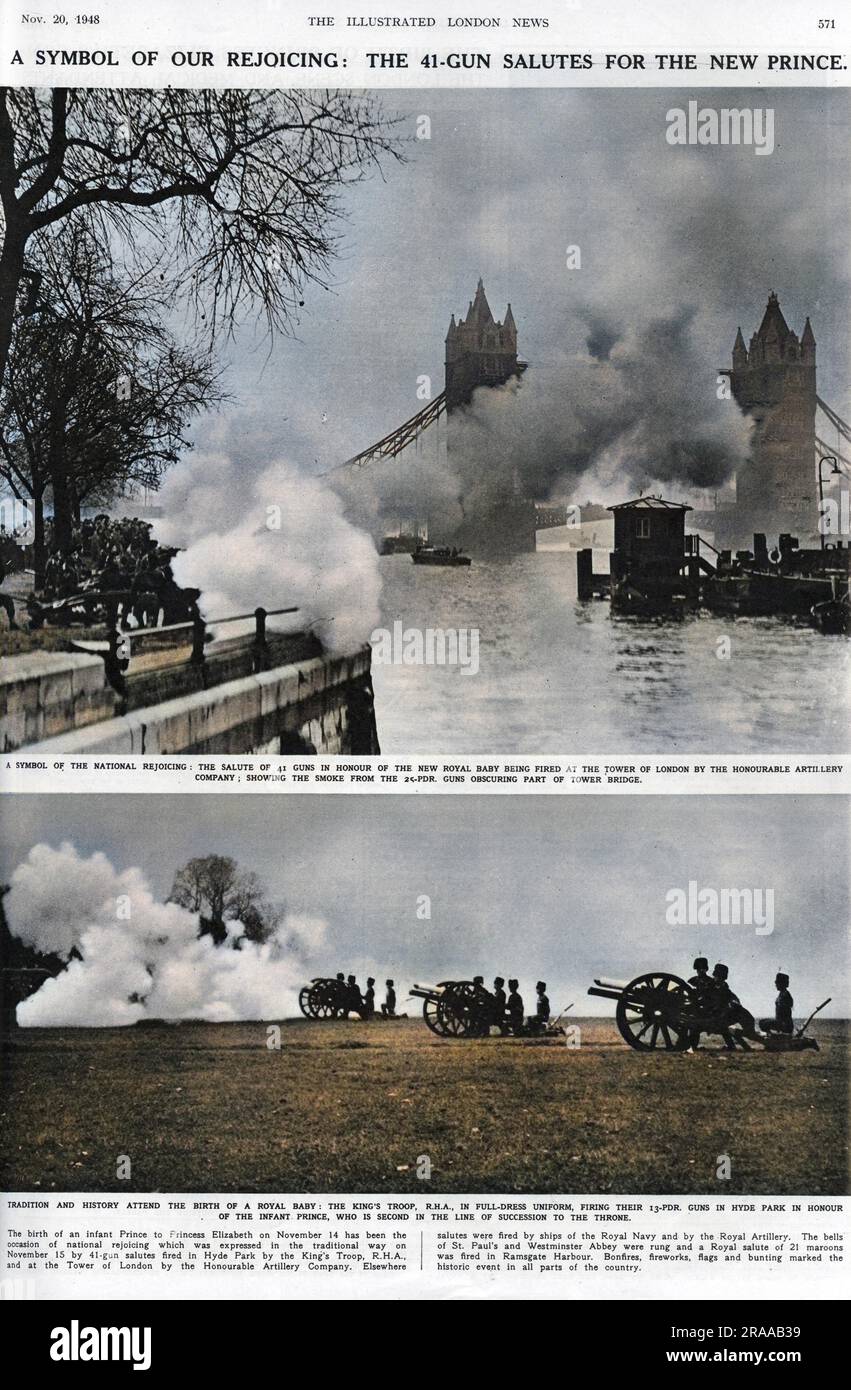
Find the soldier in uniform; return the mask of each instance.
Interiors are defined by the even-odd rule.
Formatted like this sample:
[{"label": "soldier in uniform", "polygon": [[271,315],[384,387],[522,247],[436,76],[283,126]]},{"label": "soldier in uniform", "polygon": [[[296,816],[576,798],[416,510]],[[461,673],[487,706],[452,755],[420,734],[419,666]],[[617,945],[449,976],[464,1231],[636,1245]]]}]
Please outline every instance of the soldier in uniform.
[{"label": "soldier in uniform", "polygon": [[474,1036],[488,1036],[490,1025],[494,1015],[494,1002],[493,997],[484,985],[483,975],[475,975],[472,980],[476,999]]},{"label": "soldier in uniform", "polygon": [[337,1016],[343,1018],[348,1018],[348,1010],[347,1003],[348,997],[344,972],[337,972],[336,977],[336,997],[339,1001],[337,1009]]},{"label": "soldier in uniform", "polygon": [[[709,1002],[714,986],[713,978],[709,975],[708,959],[704,957],[698,957],[693,962],[693,968],[696,973],[688,981],[689,985],[693,987],[697,994],[697,1007],[702,1012],[705,1007],[709,1008]],[[700,1043],[700,1030],[696,1029],[690,1033],[689,1050],[698,1050]]]},{"label": "soldier in uniform", "polygon": [[546,982],[538,981],[536,985],[536,1013],[528,1018],[528,1026],[530,1031],[539,1032],[544,1030],[550,1019],[550,1003],[546,991]]},{"label": "soldier in uniform", "polygon": [[510,1031],[515,1035],[521,1035],[524,1029],[524,1006],[522,997],[519,993],[519,983],[517,979],[510,979],[508,983],[509,993],[507,1003],[507,1015]]},{"label": "soldier in uniform", "polygon": [[734,1049],[737,1043],[745,1050],[750,1050],[747,1038],[759,1041],[759,1036],[753,1016],[741,1003],[728,984],[728,967],[722,963],[717,963],[713,969],[713,979],[715,983],[714,997],[721,1005],[726,1014],[726,1021],[739,1024],[740,1032],[725,1031],[722,1035],[728,1049]]},{"label": "soldier in uniform", "polygon": [[505,1034],[507,1027],[506,1015],[507,1007],[507,1001],[504,986],[505,982],[502,977],[495,977],[494,982],[492,1014],[492,1023],[499,1028],[501,1034]]},{"label": "soldier in uniform", "polygon": [[367,977],[367,987],[363,997],[361,1011],[361,1018],[365,1020],[371,1018],[375,1012],[375,979],[372,977]]},{"label": "soldier in uniform", "polygon": [[359,987],[354,974],[350,974],[347,978],[346,983],[346,995],[347,1013],[354,1012],[360,1013],[362,1008],[362,999]]},{"label": "soldier in uniform", "polygon": [[396,1002],[397,1002],[393,979],[389,979],[385,981],[386,991],[385,1001],[381,1007],[383,1015],[388,1018],[395,1018]]},{"label": "soldier in uniform", "polygon": [[794,1028],[792,1013],[794,1000],[789,991],[789,975],[779,972],[775,978],[775,986],[778,992],[775,1003],[775,1018],[764,1018],[759,1021],[760,1028],[763,1032],[792,1035]]}]

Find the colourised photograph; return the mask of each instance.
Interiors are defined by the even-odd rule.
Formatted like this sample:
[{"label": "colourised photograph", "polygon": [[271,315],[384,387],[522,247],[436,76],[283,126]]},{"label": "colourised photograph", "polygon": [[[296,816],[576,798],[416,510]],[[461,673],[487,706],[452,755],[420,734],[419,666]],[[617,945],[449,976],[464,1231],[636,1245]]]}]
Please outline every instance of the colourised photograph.
[{"label": "colourised photograph", "polygon": [[0,190],[7,216],[0,330],[1,748],[51,753],[555,754],[593,752],[837,753],[847,749],[849,592],[849,262],[847,188],[849,96],[845,89],[648,89],[407,91],[19,89],[4,93]]},{"label": "colourised photograph", "polygon": [[848,943],[847,802],[837,797],[584,798],[520,797],[101,797],[56,795],[4,799],[2,862],[3,1109],[2,1184],[8,1192],[430,1193],[841,1194],[848,1192]]}]

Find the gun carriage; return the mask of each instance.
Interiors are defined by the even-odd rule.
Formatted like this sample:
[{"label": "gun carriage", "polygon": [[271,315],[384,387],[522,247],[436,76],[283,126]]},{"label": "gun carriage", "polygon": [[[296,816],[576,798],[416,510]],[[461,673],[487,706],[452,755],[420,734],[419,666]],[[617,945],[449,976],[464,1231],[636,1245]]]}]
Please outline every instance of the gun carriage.
[{"label": "gun carriage", "polygon": [[490,995],[483,987],[471,981],[443,981],[434,986],[415,985],[410,989],[411,996],[423,999],[423,1018],[429,1028],[438,1036],[459,1038],[480,1037],[487,1036],[491,1021],[493,1003]]},{"label": "gun carriage", "polygon": [[302,987],[299,994],[299,1006],[303,1015],[310,1019],[330,1019],[347,1017],[349,1007],[347,986],[336,978],[324,977],[314,977],[309,985]]},{"label": "gun carriage", "polygon": [[[625,983],[597,978],[587,994],[616,1001],[616,1022],[621,1035],[631,1048],[641,1051],[685,1051],[700,1034],[735,1034],[735,1017],[731,1015],[728,1002],[699,991],[682,979],[666,972],[650,972]],[[831,1000],[827,999],[814,1011],[804,1025],[793,1034],[772,1032],[759,1039],[767,1051],[787,1051],[818,1050],[818,1042],[803,1035],[812,1019]]]}]

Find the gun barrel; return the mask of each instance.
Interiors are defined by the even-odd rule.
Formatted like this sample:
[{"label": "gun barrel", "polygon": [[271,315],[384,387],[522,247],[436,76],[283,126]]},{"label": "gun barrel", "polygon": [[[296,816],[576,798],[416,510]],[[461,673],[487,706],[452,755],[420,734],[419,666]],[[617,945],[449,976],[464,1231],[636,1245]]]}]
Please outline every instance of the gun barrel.
[{"label": "gun barrel", "polygon": [[441,995],[443,991],[439,988],[432,986],[428,986],[414,983],[410,988],[409,994],[414,997],[426,999],[438,999]]},{"label": "gun barrel", "polygon": [[587,990],[588,995],[617,1000],[621,998],[622,991],[611,987],[591,987]]}]

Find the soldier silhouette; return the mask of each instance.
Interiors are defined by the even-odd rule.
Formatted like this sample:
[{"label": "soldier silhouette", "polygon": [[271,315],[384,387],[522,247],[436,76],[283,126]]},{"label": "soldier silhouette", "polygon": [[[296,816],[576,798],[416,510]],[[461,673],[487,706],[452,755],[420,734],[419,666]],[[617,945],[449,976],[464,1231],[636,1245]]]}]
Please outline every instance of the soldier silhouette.
[{"label": "soldier silhouette", "polygon": [[508,983],[509,993],[507,1003],[507,1017],[510,1030],[513,1034],[518,1035],[522,1033],[524,1028],[524,1006],[522,997],[519,993],[519,983],[517,979],[510,979]]},{"label": "soldier silhouette", "polygon": [[528,1026],[531,1031],[540,1032],[545,1028],[550,1019],[550,1003],[546,991],[547,983],[539,980],[536,984],[536,1013],[528,1018]]},{"label": "soldier silhouette", "polygon": [[759,1020],[759,1026],[765,1033],[777,1033],[790,1035],[794,1032],[794,1027],[792,1014],[794,1001],[789,990],[789,976],[779,971],[775,978],[775,986],[778,992],[775,1002],[775,1014],[773,1018],[764,1018]]},{"label": "soldier silhouette", "polygon": [[739,1024],[739,1032],[726,1031],[722,1035],[728,1049],[734,1049],[737,1043],[744,1050],[751,1050],[746,1039],[760,1040],[753,1015],[744,1007],[729,985],[728,980],[729,971],[727,965],[719,962],[713,967],[713,979],[715,983],[715,998],[722,1006],[726,1014],[726,1021]]},{"label": "soldier silhouette", "polygon": [[[709,975],[708,958],[700,956],[693,961],[693,968],[696,973],[688,981],[689,985],[696,991],[698,1011],[702,1012],[709,1009],[711,997],[714,986],[713,978]],[[700,1045],[700,1029],[691,1030],[689,1037],[689,1050],[696,1051]]]},{"label": "soldier silhouette", "polygon": [[505,1034],[507,1027],[506,1015],[507,1011],[507,1001],[504,986],[505,982],[502,977],[495,977],[493,995],[492,1023],[500,1029],[501,1034]]}]

